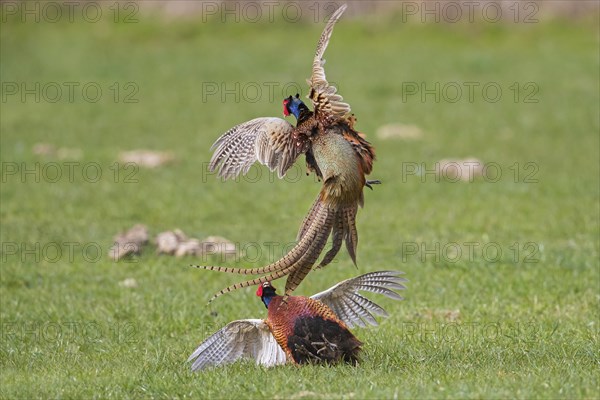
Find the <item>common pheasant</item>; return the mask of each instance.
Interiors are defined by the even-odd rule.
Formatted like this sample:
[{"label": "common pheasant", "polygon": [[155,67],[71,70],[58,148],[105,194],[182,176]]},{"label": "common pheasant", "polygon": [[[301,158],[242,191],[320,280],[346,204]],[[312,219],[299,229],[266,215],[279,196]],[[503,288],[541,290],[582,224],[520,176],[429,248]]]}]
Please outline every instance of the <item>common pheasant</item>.
[{"label": "common pheasant", "polygon": [[399,271],[377,271],[343,281],[327,290],[309,297],[290,296],[284,304],[282,296],[277,295],[274,287],[268,282],[261,283],[256,293],[261,299],[269,311],[266,320],[248,319],[233,321],[206,339],[187,360],[192,363],[191,370],[196,371],[211,367],[232,363],[242,358],[254,359],[257,364],[267,366],[281,365],[287,362],[296,364],[313,363],[334,363],[342,361],[356,364],[362,344],[348,329],[355,326],[378,325],[374,315],[387,316],[386,310],[357,292],[362,291],[378,293],[396,300],[403,300],[401,296],[391,289],[401,290],[406,288],[402,283],[407,280],[399,275],[404,274]]},{"label": "common pheasant", "polygon": [[373,148],[354,127],[355,118],[350,113],[350,107],[337,92],[336,88],[328,83],[325,76],[323,55],[327,47],[335,24],[347,7],[343,4],[331,16],[319,40],[312,67],[312,76],[307,81],[310,87],[309,97],[314,107],[313,112],[301,101],[298,94],[283,100],[284,116],[294,115],[297,121],[296,127],[281,118],[257,118],[234,127],[221,136],[213,145],[214,153],[209,165],[211,171],[218,170],[218,175],[226,179],[246,173],[254,162],[258,161],[277,173],[282,178],[300,154],[305,154],[308,170],[314,172],[323,182],[320,192],[302,223],[296,238],[297,244],[282,258],[269,265],[259,268],[236,268],[213,266],[196,266],[202,269],[239,274],[259,274],[265,276],[232,285],[215,294],[211,300],[230,291],[276,279],[289,275],[285,287],[285,297],[292,293],[313,267],[326,245],[328,238],[332,236],[332,247],[324,256],[317,268],[327,266],[338,253],[344,241],[355,266],[358,237],[355,220],[358,208],[363,206],[363,188],[380,181],[367,181],[365,176],[371,173],[375,153]]}]

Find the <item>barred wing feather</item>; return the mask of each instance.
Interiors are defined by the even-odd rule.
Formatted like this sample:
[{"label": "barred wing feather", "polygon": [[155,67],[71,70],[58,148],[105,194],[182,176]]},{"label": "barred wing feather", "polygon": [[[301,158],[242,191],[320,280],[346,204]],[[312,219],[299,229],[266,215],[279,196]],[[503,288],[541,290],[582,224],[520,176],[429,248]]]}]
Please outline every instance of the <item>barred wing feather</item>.
[{"label": "barred wing feather", "polygon": [[360,291],[376,293],[381,294],[396,300],[401,300],[404,298],[391,289],[400,290],[406,289],[402,283],[408,281],[400,275],[404,272],[396,271],[377,271],[346,280],[341,282],[329,289],[312,296],[311,298],[320,301],[330,307],[343,322],[350,328],[357,326],[365,327],[367,323],[377,327],[377,322],[373,315],[387,316],[387,312],[377,304],[358,293]]},{"label": "barred wing feather", "polygon": [[258,365],[273,366],[286,363],[286,354],[276,341],[265,322],[259,319],[246,319],[231,322],[223,328],[206,339],[194,352],[188,359],[188,362],[193,362],[191,367],[192,371],[198,371],[207,368],[232,363],[242,358],[254,359]]},{"label": "barred wing feather", "polygon": [[211,148],[214,152],[209,165],[209,170],[213,172],[218,169],[218,175],[226,179],[237,177],[240,173],[246,174],[252,165],[257,161],[265,165],[272,171],[277,171],[280,178],[284,176],[286,172],[293,164],[301,152],[300,147],[296,145],[296,141],[293,134],[294,128],[290,123],[280,118],[270,117],[252,119],[232,128],[220,137]]},{"label": "barred wing feather", "polygon": [[311,79],[306,80],[311,89],[308,97],[312,100],[315,113],[325,113],[343,117],[351,111],[349,104],[342,101],[343,97],[337,93],[337,88],[329,84],[326,78],[324,68],[325,60],[322,58],[327,47],[333,31],[334,26],[348,6],[344,4],[335,11],[330,18],[319,40],[313,62]]}]

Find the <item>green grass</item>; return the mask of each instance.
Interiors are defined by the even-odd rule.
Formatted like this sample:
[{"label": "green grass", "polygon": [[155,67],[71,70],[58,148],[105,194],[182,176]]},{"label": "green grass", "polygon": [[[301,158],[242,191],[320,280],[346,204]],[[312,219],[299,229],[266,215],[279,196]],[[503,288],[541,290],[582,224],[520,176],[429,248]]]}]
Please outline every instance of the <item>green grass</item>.
[{"label": "green grass", "polygon": [[[281,85],[271,100],[264,92],[257,102],[202,95],[203,82],[234,83],[297,82],[303,89],[321,24],[223,24],[193,20],[167,22],[141,16],[138,24],[86,23],[22,24],[10,19],[2,24],[1,77],[2,83],[97,82],[104,91],[100,102],[89,103],[76,90],[75,101],[37,102],[14,95],[2,102],[0,155],[2,162],[1,366],[0,393],[2,398],[183,397],[222,398],[596,398],[599,394],[599,80],[598,31],[596,22],[544,21],[530,25],[432,25],[383,23],[377,26],[346,18],[336,29],[327,56],[327,73],[356,112],[359,127],[376,146],[378,157],[372,177],[385,183],[365,193],[365,207],[358,215],[359,242],[357,271],[344,251],[330,268],[309,274],[296,293],[309,295],[362,272],[400,268],[410,281],[403,302],[379,300],[391,315],[376,328],[354,330],[366,346],[360,366],[261,368],[246,362],[193,375],[184,360],[207,335],[234,319],[263,317],[266,312],[250,288],[218,299],[211,307],[204,306],[212,293],[239,278],[187,268],[194,260],[155,255],[153,244],[129,262],[112,263],[106,256],[113,234],[137,223],[146,223],[153,234],[176,227],[197,238],[218,234],[238,243],[290,242],[320,186],[311,178],[270,182],[265,176],[257,182],[226,182],[203,174],[212,142],[230,126],[254,117],[281,115]],[[403,166],[423,163],[430,170],[438,159],[470,156],[498,165],[503,175],[496,183],[480,178],[471,184],[403,174]],[[418,95],[402,100],[402,83],[495,82],[504,90],[500,102],[485,102],[477,91],[473,102],[421,101]],[[44,176],[7,174],[10,167],[42,168],[67,161],[33,154],[32,147],[39,142],[83,150],[72,183],[66,176],[53,184]],[[135,183],[124,183],[124,169],[116,180],[110,168],[121,151],[139,148],[173,151],[177,162],[159,169],[138,169]],[[374,134],[380,125],[397,122],[418,125],[424,133],[421,140],[382,140]],[[537,103],[514,102],[510,85],[535,82]],[[137,84],[136,103],[113,102],[110,85]],[[81,164],[98,163],[104,175],[94,184],[82,177]],[[501,257],[481,253],[488,243],[501,247]],[[242,266],[259,266],[270,260],[264,249],[260,259]],[[137,289],[118,286],[125,278],[136,278]],[[451,245],[456,242],[463,252],[454,263]],[[537,184],[523,181],[535,167]],[[53,242],[64,250],[54,263]],[[425,250],[434,249],[440,245],[439,260]],[[467,243],[476,243],[473,255],[467,255]],[[76,243],[71,258],[66,243]],[[99,261],[92,251],[101,247]],[[407,251],[416,244],[417,255]]]}]

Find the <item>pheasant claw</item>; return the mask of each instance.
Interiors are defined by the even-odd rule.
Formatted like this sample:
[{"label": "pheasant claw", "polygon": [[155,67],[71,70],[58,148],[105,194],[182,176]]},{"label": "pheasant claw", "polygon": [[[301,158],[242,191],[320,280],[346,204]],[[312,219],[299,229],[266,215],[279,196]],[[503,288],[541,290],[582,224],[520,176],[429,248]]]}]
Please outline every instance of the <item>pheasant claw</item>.
[{"label": "pheasant claw", "polygon": [[372,185],[377,184],[381,184],[383,183],[379,180],[367,180],[365,184],[369,189],[373,190],[373,189]]}]

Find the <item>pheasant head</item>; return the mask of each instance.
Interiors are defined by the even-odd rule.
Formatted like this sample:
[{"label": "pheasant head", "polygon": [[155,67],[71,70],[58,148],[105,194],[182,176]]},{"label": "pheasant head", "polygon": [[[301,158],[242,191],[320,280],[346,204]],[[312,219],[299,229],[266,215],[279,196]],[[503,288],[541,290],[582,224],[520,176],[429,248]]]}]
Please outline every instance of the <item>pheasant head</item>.
[{"label": "pheasant head", "polygon": [[283,100],[283,111],[285,116],[289,116],[291,113],[295,116],[298,121],[303,113],[309,112],[308,107],[300,99],[298,94],[294,97],[290,96]]},{"label": "pheasant head", "polygon": [[261,299],[265,305],[267,309],[270,302],[276,295],[276,289],[272,286],[270,282],[263,282],[258,288],[256,292],[256,295],[261,298]]}]

